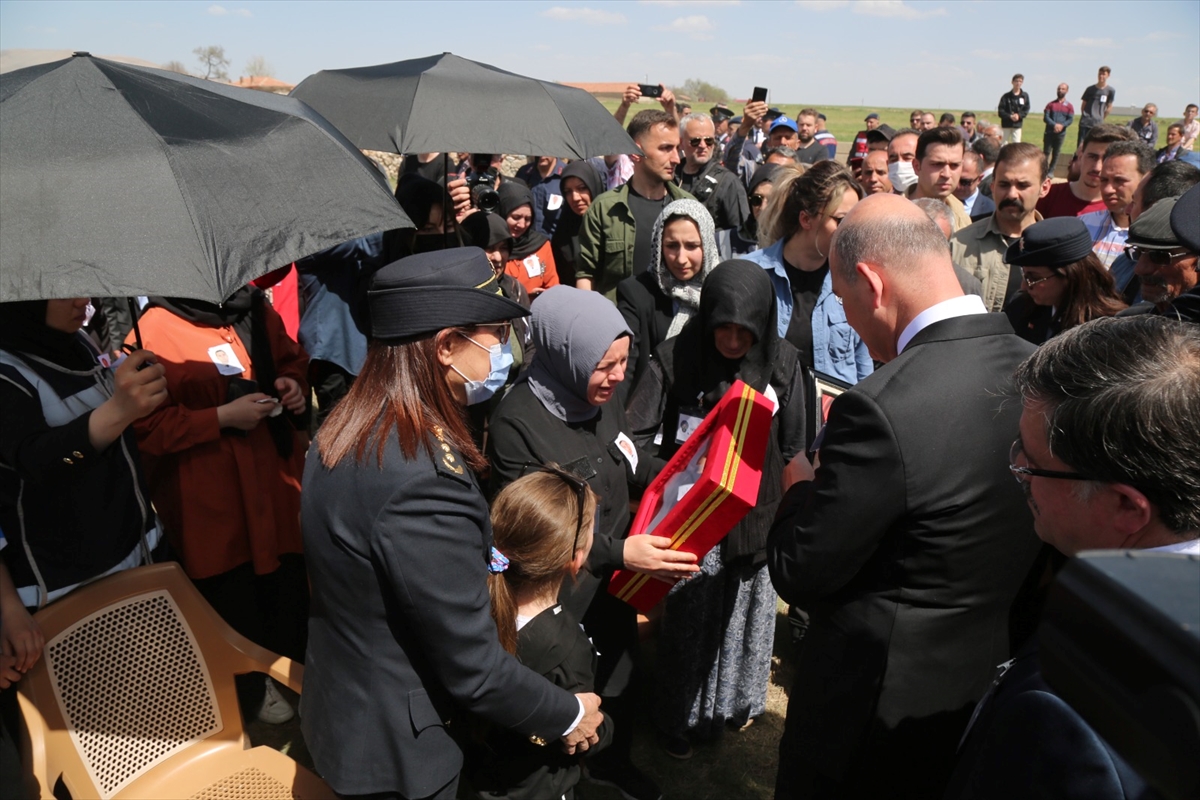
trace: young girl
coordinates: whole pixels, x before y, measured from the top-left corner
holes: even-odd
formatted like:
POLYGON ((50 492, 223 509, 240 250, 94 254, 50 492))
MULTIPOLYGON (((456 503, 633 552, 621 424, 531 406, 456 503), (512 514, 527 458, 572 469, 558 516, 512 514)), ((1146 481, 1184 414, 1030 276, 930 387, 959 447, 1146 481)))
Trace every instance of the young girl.
MULTIPOLYGON (((573 579, 585 563, 591 547, 597 498, 586 482, 550 464, 513 482, 498 494, 492 506, 493 544, 489 580, 493 614, 502 645, 528 667, 571 692, 593 692, 595 651, 576 620, 556 601, 565 575, 573 579)), ((472 783, 479 797, 518 800, 541 798, 572 798, 580 776, 579 755, 569 756, 553 743, 541 747, 511 732, 495 729, 488 735, 470 769, 472 783)), ((587 752, 593 753, 610 742, 613 728, 607 719, 599 728, 600 742, 587 752)))

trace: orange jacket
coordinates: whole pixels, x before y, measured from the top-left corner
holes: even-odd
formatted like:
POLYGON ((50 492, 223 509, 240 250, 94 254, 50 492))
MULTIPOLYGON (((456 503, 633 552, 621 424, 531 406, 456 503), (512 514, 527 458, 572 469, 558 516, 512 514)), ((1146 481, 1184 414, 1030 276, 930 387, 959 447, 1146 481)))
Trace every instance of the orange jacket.
MULTIPOLYGON (((296 432, 291 459, 280 458, 265 423, 243 436, 220 432, 216 408, 226 402, 230 378, 255 378, 251 357, 232 327, 216 328, 197 326, 162 308, 152 307, 141 318, 139 324, 145 347, 154 352, 165 368, 169 397, 154 413, 134 423, 142 459, 155 507, 188 575, 194 578, 213 577, 250 561, 258 575, 270 573, 278 567, 280 553, 302 553, 299 519, 300 483, 308 437, 296 432), (241 375, 221 375, 208 348, 227 343, 244 369, 241 375)), ((280 316, 265 304, 266 322, 278 377, 295 378, 307 398, 307 355, 286 333, 280 316)), ((273 387, 262 387, 266 393, 275 394, 273 387)))
POLYGON ((505 274, 512 276, 522 284, 531 297, 542 290, 560 284, 551 247, 548 240, 532 255, 524 259, 510 259, 505 266, 505 274))

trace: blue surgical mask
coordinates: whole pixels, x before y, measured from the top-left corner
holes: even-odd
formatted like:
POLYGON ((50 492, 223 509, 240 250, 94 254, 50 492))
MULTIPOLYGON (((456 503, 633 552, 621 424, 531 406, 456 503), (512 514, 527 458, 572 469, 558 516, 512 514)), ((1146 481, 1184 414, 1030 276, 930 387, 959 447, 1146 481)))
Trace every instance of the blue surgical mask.
POLYGON ((488 377, 483 381, 472 380, 452 364, 451 368, 463 378, 467 405, 475 405, 489 400, 506 382, 513 358, 509 341, 486 347, 465 334, 460 334, 474 345, 489 352, 490 360, 490 371, 488 377))

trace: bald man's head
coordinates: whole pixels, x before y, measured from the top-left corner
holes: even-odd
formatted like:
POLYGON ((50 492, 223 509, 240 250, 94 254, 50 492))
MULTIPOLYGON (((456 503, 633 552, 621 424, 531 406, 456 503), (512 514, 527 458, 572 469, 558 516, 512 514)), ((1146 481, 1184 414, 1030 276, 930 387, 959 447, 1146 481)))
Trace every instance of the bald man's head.
POLYGON ((843 220, 834 236, 832 246, 844 279, 852 283, 856 278, 855 265, 860 262, 868 262, 899 272, 909 270, 921 261, 936 257, 950 264, 945 237, 923 209, 901 196, 881 194, 870 196, 859 203, 843 220))
POLYGON ((881 361, 891 360, 896 354, 896 342, 903 328, 921 311, 944 300, 963 295, 954 272, 945 235, 920 207, 899 195, 871 195, 859 202, 839 225, 831 244, 830 261, 834 292, 842 299, 848 321, 867 344, 873 357, 881 361))

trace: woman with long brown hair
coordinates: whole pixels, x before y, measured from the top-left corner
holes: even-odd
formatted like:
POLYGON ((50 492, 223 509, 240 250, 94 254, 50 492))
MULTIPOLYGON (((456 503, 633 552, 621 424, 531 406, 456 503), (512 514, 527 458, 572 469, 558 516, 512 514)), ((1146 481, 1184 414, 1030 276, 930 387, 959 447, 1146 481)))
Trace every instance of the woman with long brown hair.
POLYGON ((1004 309, 1018 335, 1035 344, 1041 344, 1061 332, 1098 317, 1112 316, 1127 307, 1116 289, 1113 278, 1092 250, 1092 240, 1083 222, 1075 217, 1059 217, 1041 221, 1027 228, 1019 241, 1010 246, 1005 258, 1010 268, 1022 270, 1021 288, 1004 309))
POLYGON ((512 320, 528 312, 498 293, 495 274, 481 249, 461 248, 411 256, 384 267, 373 278, 368 297, 371 333, 366 360, 356 382, 321 428, 306 461, 301 523, 312 583, 310 632, 302 710, 302 727, 317 768, 340 796, 372 795, 393 798, 453 798, 463 755, 447 727, 460 707, 541 744, 562 737, 570 752, 597 743, 598 698, 589 692, 573 696, 525 667, 502 649, 490 612, 486 575, 493 558, 488 510, 474 473, 485 463, 466 426, 465 406, 485 401, 504 382, 511 359, 507 344, 512 320))

